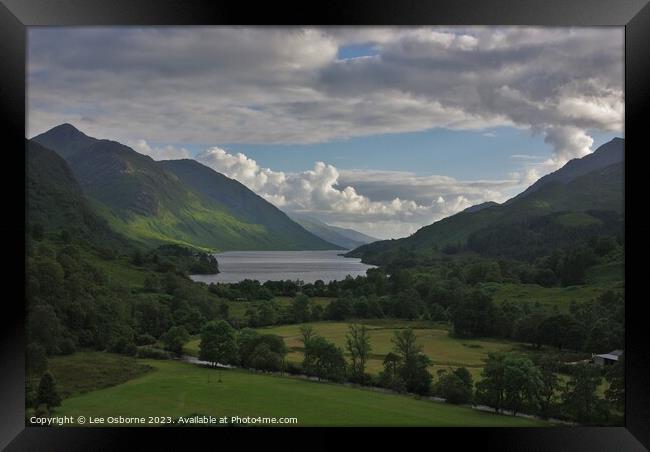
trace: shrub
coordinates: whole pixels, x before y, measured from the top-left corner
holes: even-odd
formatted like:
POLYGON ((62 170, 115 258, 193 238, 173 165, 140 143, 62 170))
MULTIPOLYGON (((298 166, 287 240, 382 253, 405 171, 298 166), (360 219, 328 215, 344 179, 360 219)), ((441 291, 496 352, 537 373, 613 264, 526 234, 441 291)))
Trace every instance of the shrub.
POLYGON ((302 367, 299 363, 291 362, 286 362, 285 367, 285 371, 290 374, 296 375, 300 375, 305 373, 302 367))
POLYGON ((59 348, 60 354, 64 355, 68 355, 72 354, 76 351, 76 347, 74 341, 70 338, 64 338, 59 344, 59 348))
POLYGON ((111 341, 108 347, 108 351, 129 356, 134 356, 137 352, 137 348, 134 343, 130 340, 124 337, 120 337, 111 341))
POLYGON ((141 334, 136 337, 136 345, 140 346, 147 345, 151 345, 156 343, 156 340, 152 335, 148 334, 141 334))
POLYGON ((156 359, 163 360, 171 358, 171 354, 164 350, 149 346, 144 346, 137 348, 137 358, 156 359))

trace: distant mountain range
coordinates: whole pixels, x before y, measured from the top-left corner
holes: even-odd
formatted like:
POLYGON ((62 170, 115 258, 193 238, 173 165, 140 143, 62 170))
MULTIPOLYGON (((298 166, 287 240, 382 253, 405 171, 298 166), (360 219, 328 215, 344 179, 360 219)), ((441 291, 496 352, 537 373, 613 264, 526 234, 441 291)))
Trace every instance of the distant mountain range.
MULTIPOLYGON (((114 141, 97 139, 87 136, 69 124, 63 124, 33 138, 32 142, 54 151, 64 159, 70 171, 87 200, 86 204, 93 213, 105 220, 113 230, 130 239, 145 244, 175 243, 210 250, 308 250, 343 249, 326 241, 303 228, 274 206, 241 184, 193 160, 166 161, 160 162, 138 153, 129 147, 114 141)), ((35 180, 46 169, 35 168, 33 172, 35 180)), ((40 180, 35 183, 47 184, 47 180, 40 180)), ((33 162, 37 167, 40 159, 33 162)))
MULTIPOLYGON (((540 179, 523 192, 502 204, 489 202, 477 205, 420 229, 407 238, 374 242, 351 251, 346 255, 361 258, 366 262, 377 264, 401 251, 423 254, 439 252, 444 249, 461 248, 467 244, 470 238, 477 239, 472 243, 485 242, 487 236, 494 238, 505 231, 524 230, 528 237, 520 245, 520 249, 511 252, 525 253, 533 241, 537 244, 544 243, 550 230, 548 224, 554 224, 558 227, 578 228, 597 225, 621 228, 624 212, 624 139, 615 138, 585 157, 572 160, 558 170, 540 179)), ((564 237, 573 236, 567 232, 564 237)))
POLYGON ((349 228, 345 228, 329 225, 311 216, 299 213, 290 213, 289 216, 296 222, 315 235, 329 242, 346 249, 353 249, 365 244, 371 243, 377 241, 378 239, 349 228))

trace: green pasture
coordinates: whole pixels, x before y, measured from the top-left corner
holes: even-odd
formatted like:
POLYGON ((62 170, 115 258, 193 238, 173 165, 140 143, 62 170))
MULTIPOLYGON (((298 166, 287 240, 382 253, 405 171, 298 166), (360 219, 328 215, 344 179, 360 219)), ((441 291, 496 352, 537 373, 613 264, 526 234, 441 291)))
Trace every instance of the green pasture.
MULTIPOLYGON (((169 416, 173 417, 198 415, 229 416, 297 417, 299 426, 545 426, 545 422, 481 412, 467 407, 451 405, 373 390, 237 370, 220 371, 222 383, 218 381, 219 371, 177 361, 137 360, 141 364, 153 367, 152 371, 114 386, 66 398, 53 414, 58 415, 97 417, 122 416, 126 417, 169 416)), ((80 359, 86 354, 79 353, 80 359)))

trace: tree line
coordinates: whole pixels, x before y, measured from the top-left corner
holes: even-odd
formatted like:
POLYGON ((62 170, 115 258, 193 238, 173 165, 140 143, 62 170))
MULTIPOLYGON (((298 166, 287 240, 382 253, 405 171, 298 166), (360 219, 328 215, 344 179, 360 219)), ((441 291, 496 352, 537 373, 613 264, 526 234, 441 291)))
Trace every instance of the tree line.
POLYGON ((451 334, 465 338, 493 337, 521 341, 537 348, 548 346, 566 350, 594 353, 601 353, 624 347, 624 298, 621 292, 607 290, 593 300, 571 303, 566 313, 544 308, 538 303, 505 301, 498 305, 486 291, 461 286, 450 289, 443 287, 436 287, 438 294, 435 302, 424 302, 415 288, 408 289, 393 296, 348 296, 331 300, 325 305, 316 303, 303 293, 296 295, 288 306, 282 307, 272 300, 248 306, 245 313, 245 325, 253 328, 277 324, 301 323, 325 320, 340 321, 359 319, 386 318, 430 320, 451 324, 451 334))
POLYGON ((619 421, 624 409, 624 365, 623 360, 604 371, 588 363, 577 363, 570 366, 564 382, 560 377, 559 357, 546 354, 532 358, 516 353, 489 353, 479 382, 475 383, 467 368, 440 369, 435 379, 429 370, 432 360, 424 353, 413 328, 397 330, 392 338, 393 350, 384 356, 382 370, 376 375, 367 374, 366 367, 373 351, 367 327, 361 324, 349 324, 344 349, 316 333, 310 325, 304 325, 299 328, 303 355, 302 363, 286 362, 287 348, 282 337, 271 334, 261 334, 250 328, 236 330, 227 322, 222 320, 206 324, 201 334, 199 359, 210 362, 213 366, 226 364, 265 371, 301 374, 332 382, 346 382, 389 389, 396 392, 445 398, 446 403, 484 405, 491 407, 498 413, 529 413, 545 418, 557 418, 585 424, 602 425, 619 421), (599 397, 597 391, 603 377, 608 381, 609 386, 604 399, 599 397))

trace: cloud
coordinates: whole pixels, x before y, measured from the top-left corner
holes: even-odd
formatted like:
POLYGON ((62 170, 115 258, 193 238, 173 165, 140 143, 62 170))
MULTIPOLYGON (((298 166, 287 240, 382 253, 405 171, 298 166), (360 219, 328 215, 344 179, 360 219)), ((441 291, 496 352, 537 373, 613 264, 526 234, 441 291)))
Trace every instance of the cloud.
POLYGON ((518 172, 504 181, 461 181, 441 175, 420 177, 407 173, 340 170, 321 161, 310 170, 292 174, 261 167, 244 154, 232 154, 220 147, 211 147, 195 158, 240 181, 283 209, 320 212, 322 218, 344 225, 353 220, 372 235, 388 236, 389 230, 405 232, 478 202, 505 199, 517 189, 570 160, 592 152, 593 132, 622 132, 624 119, 623 70, 624 28, 471 27, 216 27, 45 27, 28 29, 28 137, 64 122, 81 124, 88 135, 113 138, 157 159, 188 158, 187 149, 148 143, 219 144, 311 144, 379 134, 425 131, 436 128, 479 131, 489 138, 493 127, 510 126, 543 136, 552 153, 544 160, 526 162, 518 172), (372 57, 338 59, 339 50, 349 45, 372 48, 372 57))
POLYGON ((593 139, 582 130, 576 127, 570 126, 554 126, 545 129, 545 142, 552 145, 555 150, 553 157, 546 162, 549 169, 557 169, 573 158, 580 158, 592 152, 593 139))
POLYGON ((272 203, 286 211, 308 212, 331 224, 354 228, 381 238, 393 238, 411 234, 421 227, 462 210, 470 206, 487 200, 504 201, 509 197, 507 192, 521 183, 518 179, 499 181, 461 181, 445 176, 420 176, 407 172, 360 170, 340 171, 332 165, 317 161, 311 170, 294 173, 286 173, 259 166, 256 161, 241 153, 232 154, 219 147, 211 147, 196 155, 196 160, 215 170, 241 182, 272 203))
MULTIPOLYGON (((149 141, 192 144, 215 143, 315 143, 381 133, 421 131, 437 127, 461 130, 480 130, 495 126, 513 126, 552 135, 557 127, 574 127, 582 130, 621 131, 623 122, 623 28, 441 27, 330 27, 312 28, 252 27, 86 27, 82 28, 34 28, 29 30, 28 89, 30 136, 65 121, 77 122, 84 117, 90 134, 114 137, 124 142, 140 139, 145 129, 149 141), (338 49, 351 45, 366 45, 373 48, 374 57, 338 60, 338 49)), ((568 148, 554 148, 555 159, 565 158, 568 148)), ((546 142, 554 146, 559 142, 551 135, 546 142)))
POLYGON ((147 155, 151 157, 155 160, 163 160, 184 159, 192 157, 190 153, 186 148, 179 148, 169 145, 161 147, 151 147, 144 138, 132 142, 130 141, 126 143, 139 153, 147 155))

